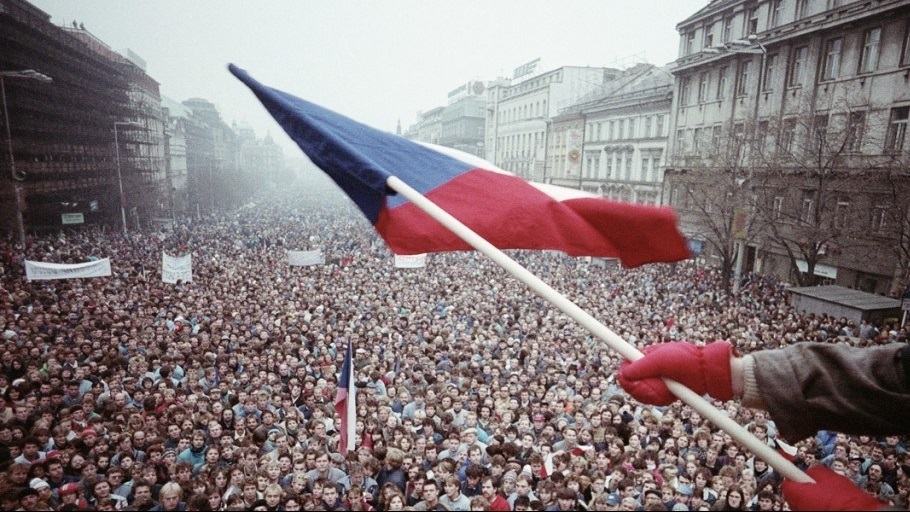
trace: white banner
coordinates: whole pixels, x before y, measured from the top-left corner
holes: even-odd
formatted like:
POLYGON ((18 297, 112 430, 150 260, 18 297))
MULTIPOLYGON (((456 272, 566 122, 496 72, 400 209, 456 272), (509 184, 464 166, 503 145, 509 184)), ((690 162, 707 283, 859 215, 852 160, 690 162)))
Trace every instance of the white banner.
POLYGON ((301 251, 291 251, 287 251, 289 265, 294 266, 300 266, 325 265, 325 256, 321 250, 301 251))
POLYGON ((84 213, 62 213, 61 216, 62 225, 80 224, 84 223, 84 213))
POLYGON ((175 257, 162 252, 162 281, 166 283, 174 284, 180 281, 185 283, 192 282, 192 258, 190 253, 183 256, 175 257))
POLYGON ((424 268, 426 265, 427 254, 408 255, 394 255, 394 268, 424 268))
POLYGON ((111 269, 109 257, 99 260, 75 264, 63 264, 31 261, 25 260, 26 276, 29 281, 100 277, 104 277, 111 276, 111 269))

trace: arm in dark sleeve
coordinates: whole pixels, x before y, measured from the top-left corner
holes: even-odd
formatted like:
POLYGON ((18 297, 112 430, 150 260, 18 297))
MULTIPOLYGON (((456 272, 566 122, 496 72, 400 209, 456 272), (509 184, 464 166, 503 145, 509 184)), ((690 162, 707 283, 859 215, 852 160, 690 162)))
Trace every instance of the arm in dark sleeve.
POLYGON ((899 343, 870 348, 856 348, 851 346, 819 343, 801 343, 780 349, 756 352, 744 357, 744 381, 743 402, 746 406, 762 408, 769 412, 785 439, 793 441, 814 435, 818 430, 825 429, 855 434, 881 435, 910 433, 910 346, 899 343))

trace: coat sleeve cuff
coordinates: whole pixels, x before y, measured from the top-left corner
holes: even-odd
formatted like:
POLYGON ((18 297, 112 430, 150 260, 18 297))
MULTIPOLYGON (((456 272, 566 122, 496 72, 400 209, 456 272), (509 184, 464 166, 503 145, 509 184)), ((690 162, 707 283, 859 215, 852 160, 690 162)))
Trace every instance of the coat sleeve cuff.
POLYGON ((767 409, 761 397, 755 373, 755 361, 754 357, 750 355, 743 356, 743 389, 742 404, 747 407, 762 409, 767 409))

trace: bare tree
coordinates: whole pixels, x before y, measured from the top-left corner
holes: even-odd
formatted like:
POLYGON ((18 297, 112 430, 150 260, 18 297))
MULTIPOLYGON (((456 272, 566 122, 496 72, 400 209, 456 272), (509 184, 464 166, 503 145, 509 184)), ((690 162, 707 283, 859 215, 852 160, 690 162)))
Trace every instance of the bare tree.
POLYGON ((874 205, 871 215, 871 231, 889 235, 892 243, 888 244, 892 252, 896 262, 894 279, 889 294, 897 298, 910 288, 910 152, 906 152, 892 153, 886 165, 886 193, 881 204, 874 205))
POLYGON ((832 256, 839 255, 845 251, 869 246, 868 219, 860 213, 866 205, 857 200, 858 194, 866 189, 870 182, 878 183, 883 161, 881 154, 863 154, 863 147, 878 146, 866 131, 866 112, 844 106, 831 115, 827 112, 786 116, 776 121, 760 121, 756 128, 750 160, 753 168, 752 185, 757 200, 753 209, 761 235, 771 247, 782 251, 788 256, 792 277, 802 286, 818 285, 817 267, 832 256))
POLYGON ((752 195, 748 189, 750 171, 747 159, 747 129, 743 124, 725 129, 719 126, 705 131, 697 130, 692 135, 692 147, 683 149, 687 154, 684 158, 685 176, 671 193, 677 195, 670 201, 678 206, 686 224, 704 240, 712 255, 719 259, 721 270, 727 290, 731 287, 737 255, 737 240, 751 237, 753 223, 749 214, 752 195))

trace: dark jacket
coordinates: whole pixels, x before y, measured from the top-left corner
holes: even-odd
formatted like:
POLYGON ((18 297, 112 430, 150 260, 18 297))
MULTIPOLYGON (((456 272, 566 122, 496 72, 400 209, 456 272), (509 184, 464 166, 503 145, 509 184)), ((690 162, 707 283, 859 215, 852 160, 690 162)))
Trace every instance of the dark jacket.
POLYGON ((744 358, 744 405, 768 410, 782 437, 793 442, 813 435, 819 430, 828 429, 851 434, 881 435, 910 433, 910 345, 899 343, 867 348, 821 343, 799 343, 782 349, 754 352, 744 358))

